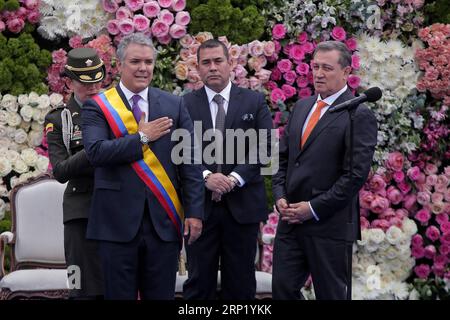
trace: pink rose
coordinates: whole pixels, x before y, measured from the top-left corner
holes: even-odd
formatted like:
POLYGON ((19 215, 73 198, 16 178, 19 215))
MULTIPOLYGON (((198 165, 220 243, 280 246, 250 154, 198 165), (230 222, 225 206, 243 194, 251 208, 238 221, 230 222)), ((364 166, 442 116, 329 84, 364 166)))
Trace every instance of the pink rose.
POLYGON ((359 87, 360 85, 361 80, 359 76, 351 74, 350 74, 347 81, 350 88, 355 89, 359 87))
POLYGON ((417 200, 416 196, 413 194, 407 194, 409 195, 405 195, 403 199, 403 206, 404 206, 406 210, 411 211, 411 210, 415 204, 417 200))
POLYGON ((37 9, 40 3, 40 1, 38 0, 25 0, 24 2, 27 9, 32 10, 37 9))
POLYGON ((387 197, 392 204, 399 204, 403 199, 403 197, 399 190, 392 186, 390 186, 387 190, 387 197))
POLYGON ((125 0, 125 4, 134 12, 141 9, 143 7, 144 1, 145 0, 125 0))
POLYGON ((169 8, 172 4, 172 0, 158 0, 158 2, 160 6, 160 7, 165 8, 169 8))
POLYGON ((369 228, 370 224, 368 220, 364 217, 361 217, 360 220, 360 225, 362 230, 369 228))
POLYGON ((450 233, 444 233, 440 238, 441 243, 448 244, 450 245, 450 233))
POLYGON ((242 65, 238 64, 234 69, 234 71, 237 79, 238 78, 244 78, 246 77, 248 73, 247 71, 242 65))
POLYGON ((345 43, 349 50, 354 51, 357 49, 357 42, 355 38, 350 38, 346 40, 345 43))
POLYGON ((423 244, 423 237, 421 235, 417 234, 415 234, 411 239, 412 246, 415 247, 421 247, 423 244))
POLYGON ((290 70, 283 74, 283 78, 285 79, 286 83, 290 85, 294 84, 295 81, 297 76, 295 72, 296 71, 290 70))
POLYGON ((411 189, 411 185, 403 181, 403 182, 398 183, 398 185, 397 185, 400 190, 403 194, 407 194, 411 189))
POLYGON ((376 193, 386 188, 386 183, 385 181, 380 175, 376 174, 370 179, 369 183, 371 191, 375 192, 376 193))
POLYGON ((430 211, 424 208, 420 210, 415 214, 415 219, 420 222, 421 222, 422 225, 427 225, 428 222, 431 217, 431 215, 430 211))
POLYGON ((41 16, 39 11, 33 11, 28 14, 27 19, 31 24, 37 24, 40 20, 41 16))
POLYGON ((184 36, 186 35, 186 27, 181 25, 173 24, 170 28, 170 29, 169 33, 171 37, 175 39, 179 39, 184 36))
POLYGON ((125 6, 121 7, 116 11, 116 18, 117 20, 121 20, 129 18, 132 18, 133 14, 129 8, 125 6))
POLYGON ((310 88, 308 87, 304 87, 306 88, 301 88, 298 92, 298 94, 299 98, 303 99, 304 98, 310 97, 312 94, 312 92, 310 88))
POLYGON ((304 31, 299 34, 297 39, 300 44, 304 44, 308 39, 308 34, 304 31))
POLYGON ((146 2, 143 6, 143 11, 144 15, 150 18, 154 18, 157 17, 161 9, 160 8, 159 4, 155 1, 148 1, 150 2, 146 2))
POLYGON ((179 12, 185 9, 186 5, 186 0, 174 0, 172 1, 172 5, 171 7, 174 11, 179 12))
POLYGON ((442 224, 447 222, 449 221, 449 217, 448 214, 443 213, 436 215, 436 217, 435 218, 439 225, 443 225, 442 224))
POLYGON ((148 18, 143 15, 139 14, 138 14, 133 17, 133 21, 135 28, 136 31, 141 32, 142 32, 148 29, 150 24, 150 22, 148 18))
POLYGON ((175 23, 179 25, 185 26, 189 24, 190 22, 190 16, 189 12, 183 11, 179 12, 178 11, 175 17, 175 23))
POLYGON ((269 213, 268 220, 268 224, 272 225, 273 226, 277 226, 279 219, 279 215, 276 213, 271 213, 270 215, 269 213))
POLYGON ((424 279, 428 278, 429 275, 431 271, 429 266, 426 264, 420 264, 414 268, 414 271, 419 278, 424 279))
POLYGON ((239 78, 235 80, 235 84, 239 86, 240 87, 245 88, 249 88, 249 79, 245 78, 239 78))
POLYGON ((57 64, 61 65, 65 65, 67 61, 67 53, 65 50, 61 49, 60 49, 52 52, 52 61, 57 64))
POLYGON ((424 256, 429 259, 433 259, 436 254, 436 250, 435 246, 431 245, 429 245, 424 248, 424 256))
POLYGON ((262 84, 260 80, 256 77, 253 76, 249 78, 249 86, 251 90, 260 90, 262 86, 262 84))
POLYGON ((290 98, 294 96, 296 93, 296 89, 290 85, 284 84, 281 89, 282 89, 286 97, 286 98, 290 98))
POLYGON ((157 38, 161 38, 169 34, 169 26, 161 20, 155 19, 152 25, 151 31, 157 38))
POLYGON ((443 194, 438 192, 435 192, 431 194, 431 202, 436 203, 438 203, 443 202, 444 198, 444 195, 443 194))
POLYGON ((301 45, 302 48, 304 52, 309 54, 314 52, 315 46, 312 44, 314 43, 309 42, 305 42, 305 43, 301 45))
POLYGON ((353 54, 351 58, 351 67, 354 69, 359 69, 360 67, 360 57, 358 55, 354 54, 353 54))
POLYGON ((393 179, 398 183, 404 181, 405 176, 403 172, 401 171, 397 171, 393 173, 393 179))
POLYGON ((117 11, 119 7, 118 3, 114 0, 102 0, 102 5, 104 10, 109 13, 113 13, 117 11))
POLYGON ((272 37, 277 40, 282 39, 285 37, 287 31, 284 25, 282 24, 275 24, 272 30, 272 37))
POLYGON ((6 26, 4 22, 0 19, 0 33, 4 31, 6 28, 6 26))
POLYGON ((286 99, 286 97, 283 90, 279 88, 277 88, 272 91, 270 96, 271 98, 272 103, 276 104, 280 99, 283 103, 286 99))
POLYGON ((385 219, 388 220, 394 217, 395 217, 395 213, 394 209, 391 208, 387 208, 383 213, 379 215, 380 220, 381 219, 385 219))
POLYGON ((438 169, 436 165, 431 163, 427 163, 425 166, 424 170, 427 175, 436 174, 438 170, 438 169))
POLYGON ((420 173, 421 173, 419 168, 416 166, 414 166, 407 170, 407 175, 411 180, 416 181, 418 180, 420 173))
POLYGON ((174 22, 174 17, 173 13, 166 9, 163 10, 162 9, 158 15, 158 19, 162 21, 169 26, 174 22))
POLYGON ((78 48, 83 47, 83 45, 81 36, 73 36, 69 41, 69 45, 73 48, 78 48))
POLYGON ((442 222, 444 223, 440 224, 441 231, 444 233, 446 233, 450 232, 450 222, 446 221, 448 222, 442 222))
POLYGON ((419 246, 416 246, 411 249, 411 253, 414 258, 417 259, 423 258, 425 254, 425 251, 423 247, 419 246))
POLYGON ((262 55, 264 52, 263 44, 259 41, 257 40, 255 40, 248 44, 248 46, 249 52, 252 57, 256 57, 262 55))
POLYGON ((308 78, 303 76, 299 76, 296 81, 297 85, 299 88, 303 88, 307 87, 309 83, 308 78))
POLYGON ((430 195, 429 193, 425 191, 422 191, 417 193, 417 202, 423 206, 425 206, 430 204, 430 195))
POLYGON ((393 170, 395 171, 399 171, 403 168, 403 164, 404 160, 403 155, 399 152, 393 152, 388 155, 388 158, 386 164, 388 168, 393 170))
POLYGON ((368 209, 370 209, 371 204, 375 197, 373 193, 369 191, 365 190, 361 190, 359 193, 360 204, 361 208, 368 209))
POLYGON ((275 229, 273 226, 269 225, 266 224, 262 229, 263 234, 275 235, 276 230, 275 229))
POLYGON ((374 199, 371 204, 370 209, 373 212, 379 214, 384 212, 389 206, 389 202, 386 198, 376 195, 374 199))
POLYGON ((194 40, 192 36, 188 34, 184 36, 179 40, 180 43, 183 48, 187 48, 191 46, 193 44, 194 40))
POLYGON ((276 67, 273 70, 272 68, 271 80, 277 81, 281 80, 282 74, 280 70, 276 67))
POLYGON ((273 89, 277 88, 277 84, 276 83, 272 81, 268 81, 265 85, 266 88, 270 91, 275 90, 273 89))
POLYGON ((447 256, 450 254, 450 245, 446 244, 441 244, 439 248, 439 251, 442 255, 447 256))
POLYGON ((371 228, 379 228, 386 232, 387 229, 391 226, 389 222, 387 220, 381 219, 374 219, 371 224, 371 228))
POLYGON ((264 41, 263 44, 263 51, 264 55, 268 57, 272 56, 275 52, 275 46, 274 42, 270 41, 264 41))
POLYGON ((118 24, 120 32, 124 35, 126 35, 130 34, 134 32, 134 24, 132 20, 130 19, 126 19, 119 21, 119 23, 118 24))
POLYGON ((8 20, 6 24, 10 32, 11 31, 13 33, 18 33, 22 30, 25 25, 25 23, 23 19, 17 18, 13 18, 15 19, 8 20))
POLYGON ((434 241, 438 240, 440 236, 440 232, 438 228, 437 227, 432 225, 427 228, 425 233, 428 238, 432 241, 434 242, 434 241))
POLYGON ((255 75, 263 84, 269 81, 271 73, 269 70, 265 69, 262 68, 262 69, 255 73, 255 75))
POLYGON ((400 219, 396 217, 391 217, 393 218, 390 218, 389 222, 390 226, 395 226, 401 229, 403 225, 403 221, 400 219))
POLYGON ((292 69, 292 62, 288 59, 283 59, 279 61, 278 60, 277 66, 279 70, 283 73, 284 73, 292 69))
POLYGON ((289 58, 290 58, 297 62, 303 60, 305 57, 305 53, 300 45, 294 45, 290 47, 289 52, 289 58))
POLYGON ((332 38, 338 41, 342 41, 346 39, 346 34, 345 30, 341 27, 336 26, 336 27, 333 28, 331 34, 332 38))
POLYGON ((300 63, 296 68, 296 72, 300 75, 307 75, 309 72, 309 65, 305 63, 300 63))

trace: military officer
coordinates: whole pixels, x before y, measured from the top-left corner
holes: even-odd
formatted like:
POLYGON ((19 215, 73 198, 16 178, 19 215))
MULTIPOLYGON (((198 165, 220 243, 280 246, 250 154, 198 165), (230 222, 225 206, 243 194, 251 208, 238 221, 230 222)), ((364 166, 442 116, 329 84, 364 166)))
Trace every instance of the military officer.
POLYGON ((48 113, 45 120, 45 128, 47 136, 49 156, 55 179, 62 183, 68 182, 63 199, 64 245, 67 266, 74 266, 68 269, 69 276, 70 298, 75 299, 97 299, 103 296, 103 284, 96 241, 86 239, 86 231, 89 211, 94 181, 94 170, 87 159, 82 140, 81 120, 82 104, 99 92, 106 70, 102 61, 94 50, 89 48, 76 48, 69 52, 63 74, 67 77, 67 86, 74 92, 65 106, 53 110, 48 113))

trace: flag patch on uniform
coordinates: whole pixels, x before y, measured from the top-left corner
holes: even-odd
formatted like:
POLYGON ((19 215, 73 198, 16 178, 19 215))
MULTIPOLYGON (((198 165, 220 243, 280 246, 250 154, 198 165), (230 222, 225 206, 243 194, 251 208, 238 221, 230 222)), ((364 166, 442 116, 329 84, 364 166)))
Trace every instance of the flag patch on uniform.
POLYGON ((52 123, 49 123, 46 125, 45 132, 47 135, 48 133, 53 131, 53 125, 52 123))

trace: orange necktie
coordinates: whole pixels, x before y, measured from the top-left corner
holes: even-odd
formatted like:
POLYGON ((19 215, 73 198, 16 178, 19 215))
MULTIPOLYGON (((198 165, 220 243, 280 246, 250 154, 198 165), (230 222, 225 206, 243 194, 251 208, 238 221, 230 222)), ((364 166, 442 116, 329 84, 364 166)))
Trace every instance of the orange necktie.
POLYGON ((317 106, 315 110, 310 118, 306 128, 301 138, 301 147, 302 149, 312 131, 316 125, 320 118, 321 110, 328 105, 328 104, 321 100, 317 101, 317 106))

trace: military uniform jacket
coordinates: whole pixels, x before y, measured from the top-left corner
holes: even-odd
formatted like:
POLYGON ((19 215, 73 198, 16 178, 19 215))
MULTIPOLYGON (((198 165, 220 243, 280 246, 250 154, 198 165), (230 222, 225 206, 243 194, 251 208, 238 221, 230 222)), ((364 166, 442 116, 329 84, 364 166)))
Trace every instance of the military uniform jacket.
POLYGON ((93 190, 94 178, 94 169, 90 164, 87 158, 83 145, 81 126, 81 108, 72 95, 65 108, 63 107, 53 110, 47 114, 45 121, 45 125, 47 136, 49 156, 53 169, 53 174, 56 180, 62 183, 69 181, 64 194, 63 205, 63 218, 64 222, 81 218, 88 218, 88 214, 93 190), (69 110, 72 118, 72 134, 70 138, 69 151, 65 146, 63 138, 62 119, 61 114, 66 107, 69 110))

